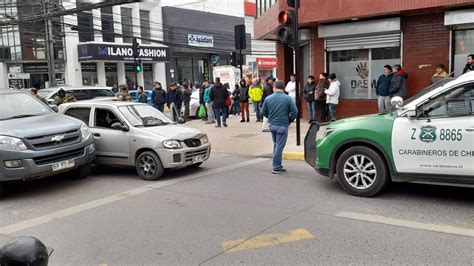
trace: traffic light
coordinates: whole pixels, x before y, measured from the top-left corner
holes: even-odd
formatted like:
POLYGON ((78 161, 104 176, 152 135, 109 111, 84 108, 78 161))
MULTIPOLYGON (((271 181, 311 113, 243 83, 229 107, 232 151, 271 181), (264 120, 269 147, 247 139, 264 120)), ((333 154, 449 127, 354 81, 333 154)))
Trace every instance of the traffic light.
POLYGON ((142 69, 141 60, 137 60, 135 63, 135 70, 137 73, 142 72, 142 69))
POLYGON ((292 43, 294 42, 295 32, 295 11, 291 10, 287 10, 285 11, 281 11, 278 18, 280 26, 279 29, 278 34, 279 38, 282 43, 292 43))
POLYGON ((243 24, 239 25, 236 25, 234 29, 235 39, 235 49, 238 50, 245 50, 246 48, 246 32, 245 25, 243 24))
POLYGON ((137 38, 133 38, 132 43, 133 48, 134 58, 138 58, 139 56, 140 49, 139 44, 137 38))
POLYGON ((235 52, 232 52, 231 55, 231 65, 235 67, 237 67, 241 65, 243 65, 243 55, 239 53, 235 52))

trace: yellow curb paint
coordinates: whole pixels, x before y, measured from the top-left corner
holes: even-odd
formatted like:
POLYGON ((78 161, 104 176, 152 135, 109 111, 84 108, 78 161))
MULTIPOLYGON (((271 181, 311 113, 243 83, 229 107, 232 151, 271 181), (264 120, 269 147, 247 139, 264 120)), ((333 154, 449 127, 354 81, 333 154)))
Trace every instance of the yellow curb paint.
POLYGON ((288 160, 298 160, 303 161, 304 159, 304 152, 283 152, 283 159, 288 160))
POLYGON ((226 252, 232 252, 241 251, 249 249, 253 249, 282 244, 303 240, 314 238, 314 235, 305 229, 290 230, 287 234, 276 233, 256 236, 252 238, 248 239, 244 239, 225 241, 222 242, 221 245, 226 252))

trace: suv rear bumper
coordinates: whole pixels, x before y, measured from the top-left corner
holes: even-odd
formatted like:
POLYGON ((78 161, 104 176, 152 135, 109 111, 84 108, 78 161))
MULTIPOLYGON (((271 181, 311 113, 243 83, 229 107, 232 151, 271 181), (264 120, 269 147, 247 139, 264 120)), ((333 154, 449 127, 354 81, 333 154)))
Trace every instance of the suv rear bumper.
POLYGON ((38 179, 70 171, 75 169, 81 166, 92 162, 95 158, 95 148, 92 136, 76 144, 65 147, 43 151, 35 151, 29 150, 20 152, 16 151, 3 151, 4 157, 0 161, 0 182, 30 179, 38 179), (74 160, 74 167, 59 171, 52 171, 52 165, 63 160, 74 160), (21 160, 21 167, 17 168, 7 168, 5 165, 5 161, 12 161, 14 160, 21 160))

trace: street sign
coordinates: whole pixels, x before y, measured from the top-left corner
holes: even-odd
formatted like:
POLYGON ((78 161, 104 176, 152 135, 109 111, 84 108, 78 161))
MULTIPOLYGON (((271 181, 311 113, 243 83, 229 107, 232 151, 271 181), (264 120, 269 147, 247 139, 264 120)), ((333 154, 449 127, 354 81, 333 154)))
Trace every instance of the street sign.
POLYGON ((9 73, 8 75, 8 79, 30 79, 30 73, 9 73))
POLYGON ((9 79, 9 88, 14 89, 23 89, 24 87, 24 83, 23 79, 9 79))

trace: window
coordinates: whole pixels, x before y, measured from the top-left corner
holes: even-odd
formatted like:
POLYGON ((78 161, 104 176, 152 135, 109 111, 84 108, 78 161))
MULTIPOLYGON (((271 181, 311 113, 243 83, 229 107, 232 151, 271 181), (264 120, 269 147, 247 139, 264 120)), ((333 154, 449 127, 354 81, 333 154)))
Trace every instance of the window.
POLYGON ((378 78, 383 72, 384 65, 389 65, 400 64, 400 47, 391 47, 387 48, 359 49, 349 50, 333 51, 329 52, 329 72, 335 73, 341 85, 341 99, 375 99, 376 95, 375 91, 376 87, 376 82, 378 78))
POLYGON ((447 92, 443 93, 435 98, 424 103, 417 107, 417 113, 419 113, 419 117, 430 118, 444 118, 449 117, 468 116, 473 115, 474 95, 474 83, 469 83, 452 89, 447 92))
POLYGON ((87 125, 89 125, 90 116, 91 108, 89 107, 76 107, 74 108, 70 108, 64 113, 67 115, 78 119, 82 121, 87 125))
POLYGON ((470 29, 468 30, 461 30, 455 31, 454 36, 455 45, 454 52, 454 73, 456 78, 462 75, 463 70, 466 65, 466 59, 468 55, 474 53, 474 29, 470 29))
POLYGON ((111 111, 107 109, 96 108, 95 113, 95 127, 105 128, 112 129, 112 126, 114 123, 121 122, 115 114, 111 111))
POLYGON ((87 90, 73 90, 65 92, 68 93, 72 93, 76 99, 78 101, 82 101, 91 99, 91 97, 87 90))
POLYGON ((78 24, 79 41, 82 42, 87 42, 94 41, 93 15, 91 11, 82 11, 84 12, 79 12, 77 16, 78 24))
POLYGON ((122 28, 122 32, 123 42, 126 43, 132 43, 133 33, 132 11, 132 10, 133 9, 129 8, 121 7, 121 14, 122 28))
POLYGON ((91 98, 102 97, 113 97, 114 95, 114 93, 112 91, 104 89, 93 89, 95 90, 90 90, 91 98))
POLYGON ((140 10, 140 24, 141 34, 142 40, 140 41, 144 44, 149 44, 152 42, 148 41, 151 39, 150 24, 150 12, 145 10, 140 10))
POLYGON ((101 17, 102 31, 103 41, 106 42, 114 42, 115 40, 114 31, 114 27, 113 12, 112 7, 104 7, 106 8, 101 8, 101 17))

